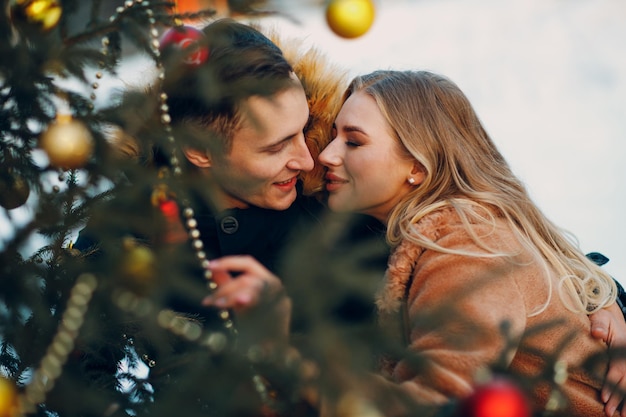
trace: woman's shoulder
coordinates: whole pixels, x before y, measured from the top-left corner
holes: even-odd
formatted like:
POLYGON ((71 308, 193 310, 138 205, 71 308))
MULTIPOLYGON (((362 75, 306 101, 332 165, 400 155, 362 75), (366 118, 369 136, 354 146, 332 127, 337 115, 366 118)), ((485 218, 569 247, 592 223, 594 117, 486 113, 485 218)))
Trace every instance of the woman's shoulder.
POLYGON ((464 211, 463 217, 455 206, 445 206, 440 208, 433 210, 422 216, 416 221, 412 223, 409 231, 417 235, 425 237, 430 241, 436 242, 447 236, 457 234, 468 234, 479 233, 479 235, 493 234, 504 235, 513 233, 513 231, 506 221, 503 216, 499 215, 497 211, 487 208, 472 212, 464 211))
POLYGON ((448 206, 430 212, 411 225, 405 238, 401 240, 394 250, 394 256, 395 260, 404 259, 400 263, 414 264, 424 252, 451 252, 459 254, 471 254, 504 253, 521 255, 526 253, 514 228, 501 216, 494 212, 489 216, 468 216, 462 217, 454 207, 448 206))

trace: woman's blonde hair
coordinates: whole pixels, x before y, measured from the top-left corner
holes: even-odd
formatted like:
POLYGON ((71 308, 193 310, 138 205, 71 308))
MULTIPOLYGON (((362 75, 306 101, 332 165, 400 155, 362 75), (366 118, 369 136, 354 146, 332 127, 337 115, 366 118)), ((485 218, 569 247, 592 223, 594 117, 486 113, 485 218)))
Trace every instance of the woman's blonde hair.
MULTIPOLYGON (((560 297, 570 310, 592 312, 613 302, 617 291, 615 282, 607 273, 588 259, 574 242, 570 235, 553 224, 531 200, 523 184, 512 172, 508 164, 487 133, 467 98, 454 82, 443 76, 425 71, 377 71, 354 79, 345 94, 344 100, 357 91, 362 90, 373 97, 392 130, 403 153, 420 163, 426 174, 423 183, 413 189, 391 212, 388 221, 387 240, 394 246, 404 239, 409 239, 421 246, 441 251, 450 251, 412 232, 412 224, 430 212, 446 206, 453 207, 467 226, 471 222, 492 222, 496 219, 489 212, 505 219, 516 233, 522 245, 543 259, 545 268, 552 267, 561 278, 560 297)), ((478 246, 486 250, 488 254, 464 254, 472 256, 513 256, 487 248, 477 235, 472 235, 478 246)))

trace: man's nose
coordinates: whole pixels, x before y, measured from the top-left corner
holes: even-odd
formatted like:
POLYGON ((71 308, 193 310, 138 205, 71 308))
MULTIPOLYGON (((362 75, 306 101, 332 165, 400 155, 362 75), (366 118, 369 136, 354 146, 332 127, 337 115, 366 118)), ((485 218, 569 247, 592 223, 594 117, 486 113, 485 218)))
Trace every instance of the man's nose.
POLYGON ((288 166, 291 169, 305 171, 311 171, 314 166, 314 161, 308 148, 305 142, 301 140, 295 150, 295 153, 288 166))

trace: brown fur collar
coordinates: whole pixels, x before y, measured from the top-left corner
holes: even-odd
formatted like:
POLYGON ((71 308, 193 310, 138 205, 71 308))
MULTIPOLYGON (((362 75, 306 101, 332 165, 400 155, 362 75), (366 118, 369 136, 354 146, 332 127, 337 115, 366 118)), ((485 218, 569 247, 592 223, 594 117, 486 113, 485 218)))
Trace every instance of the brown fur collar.
POLYGON ((302 174, 303 190, 305 195, 316 195, 321 198, 324 170, 317 160, 318 155, 331 140, 331 131, 334 120, 341 107, 343 95, 347 87, 347 71, 330 62, 328 58, 315 47, 304 48, 302 39, 295 38, 281 38, 275 31, 265 34, 281 48, 286 59, 291 63, 305 90, 310 111, 310 118, 305 130, 307 144, 315 162, 315 168, 310 172, 302 174))
MULTIPOLYGON (((418 246, 414 243, 403 240, 393 251, 390 257, 388 268, 385 275, 384 286, 376 297, 376 304, 379 312, 384 315, 398 313, 406 296, 412 273, 420 256, 424 251, 423 247, 418 246)), ((415 230, 423 236, 432 241, 436 241, 440 236, 441 227, 449 223, 451 217, 458 217, 453 208, 446 208, 430 214, 419 221, 415 226, 415 230)))

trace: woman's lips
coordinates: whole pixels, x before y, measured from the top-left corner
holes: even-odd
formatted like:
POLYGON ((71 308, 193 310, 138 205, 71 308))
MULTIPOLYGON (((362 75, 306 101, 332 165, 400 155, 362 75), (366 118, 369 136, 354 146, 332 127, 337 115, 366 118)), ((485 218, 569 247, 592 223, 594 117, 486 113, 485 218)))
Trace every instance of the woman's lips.
POLYGON ((334 191, 338 189, 344 184, 348 183, 348 181, 344 179, 333 174, 326 174, 325 178, 326 182, 326 190, 330 192, 334 191))

